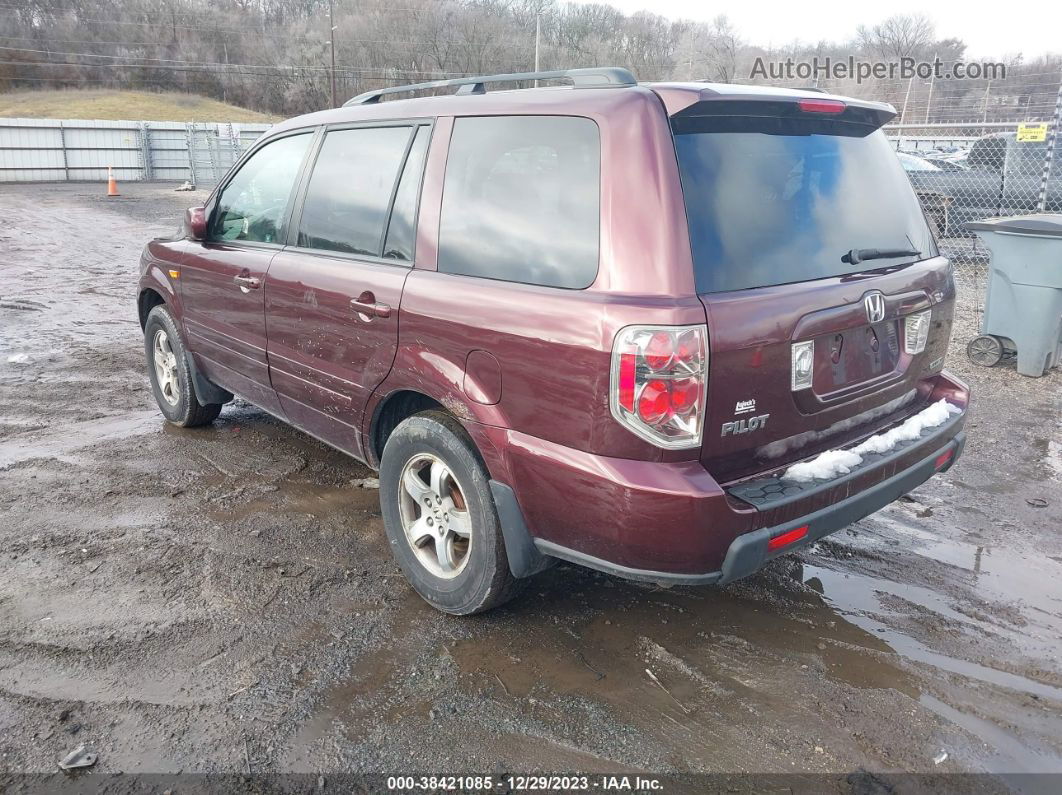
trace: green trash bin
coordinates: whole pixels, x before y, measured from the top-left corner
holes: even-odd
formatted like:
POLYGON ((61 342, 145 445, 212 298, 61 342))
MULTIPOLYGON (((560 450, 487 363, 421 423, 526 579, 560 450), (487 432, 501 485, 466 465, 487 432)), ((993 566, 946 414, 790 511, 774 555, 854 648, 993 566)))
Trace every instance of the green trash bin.
POLYGON ((975 363, 987 366, 997 364, 1006 351, 1017 351, 1017 371, 1025 376, 1041 377, 1051 368, 1062 364, 1062 214, 1038 214, 985 220, 967 223, 966 227, 977 234, 991 253, 991 258, 985 310, 980 335, 968 344, 968 354, 975 363))

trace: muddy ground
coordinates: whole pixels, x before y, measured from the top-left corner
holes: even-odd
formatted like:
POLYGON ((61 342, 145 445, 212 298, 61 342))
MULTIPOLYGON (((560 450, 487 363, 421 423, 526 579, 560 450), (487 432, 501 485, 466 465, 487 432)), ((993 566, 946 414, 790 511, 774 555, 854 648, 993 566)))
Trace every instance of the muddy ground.
MULTIPOLYGON (((522 600, 486 616, 458 620, 430 610, 406 585, 387 551, 376 492, 354 484, 370 471, 243 402, 227 407, 214 427, 184 431, 164 424, 149 391, 134 300, 138 256, 145 239, 174 230, 180 211, 203 194, 174 193, 171 185, 123 185, 121 199, 105 199, 102 185, 0 187, 0 772, 51 772, 63 755, 84 741, 100 754, 94 772, 465 772, 592 771, 763 772, 1058 772, 1062 764, 1062 371, 1038 380, 1018 376, 1011 365, 983 371, 968 364, 962 349, 975 324, 970 295, 964 296, 949 365, 975 388, 966 453, 957 466, 906 499, 745 581, 723 588, 660 588, 637 585, 565 565, 539 576, 522 600)), ((1053 789, 1046 781, 982 777, 978 787, 1053 789)))

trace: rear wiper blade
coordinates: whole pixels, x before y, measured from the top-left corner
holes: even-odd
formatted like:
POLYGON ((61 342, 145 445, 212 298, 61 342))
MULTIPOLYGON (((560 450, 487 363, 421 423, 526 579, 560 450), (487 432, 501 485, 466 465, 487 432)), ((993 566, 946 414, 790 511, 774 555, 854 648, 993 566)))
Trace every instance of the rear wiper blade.
POLYGON ((884 249, 867 248, 863 249, 852 249, 841 257, 842 262, 855 265, 865 261, 909 256, 922 255, 920 251, 913 249, 906 248, 884 249))

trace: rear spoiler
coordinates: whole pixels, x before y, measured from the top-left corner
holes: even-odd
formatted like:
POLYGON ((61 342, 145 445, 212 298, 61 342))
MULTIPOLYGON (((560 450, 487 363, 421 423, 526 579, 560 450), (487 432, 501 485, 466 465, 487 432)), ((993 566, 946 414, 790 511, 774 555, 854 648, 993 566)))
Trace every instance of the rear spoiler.
POLYGON ((890 105, 859 101, 819 94, 786 96, 762 95, 727 96, 713 95, 704 97, 672 115, 672 127, 677 134, 696 132, 776 132, 782 134, 827 134, 863 137, 879 129, 897 114, 890 105))

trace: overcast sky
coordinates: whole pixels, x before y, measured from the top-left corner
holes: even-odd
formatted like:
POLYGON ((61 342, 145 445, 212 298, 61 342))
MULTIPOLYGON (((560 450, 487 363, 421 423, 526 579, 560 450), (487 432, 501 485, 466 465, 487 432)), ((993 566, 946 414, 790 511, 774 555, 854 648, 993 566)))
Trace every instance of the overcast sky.
POLYGON ((680 17, 707 21, 722 13, 730 18, 744 41, 763 46, 784 44, 797 39, 810 43, 821 40, 844 41, 851 38, 860 24, 870 25, 892 14, 923 13, 935 22, 938 37, 960 37, 967 45, 967 57, 998 57, 1023 52, 1028 57, 1062 50, 1062 3, 1057 0, 1037 0, 1013 3, 945 0, 899 0, 878 4, 847 0, 822 0, 808 4, 783 0, 746 0, 742 2, 714 3, 698 0, 605 0, 628 13, 643 9, 672 18, 680 17))

